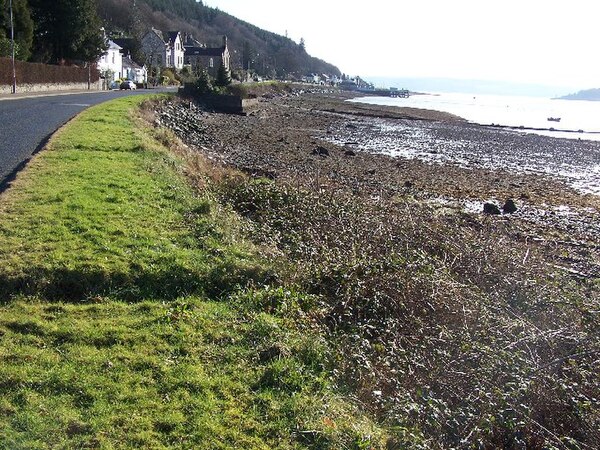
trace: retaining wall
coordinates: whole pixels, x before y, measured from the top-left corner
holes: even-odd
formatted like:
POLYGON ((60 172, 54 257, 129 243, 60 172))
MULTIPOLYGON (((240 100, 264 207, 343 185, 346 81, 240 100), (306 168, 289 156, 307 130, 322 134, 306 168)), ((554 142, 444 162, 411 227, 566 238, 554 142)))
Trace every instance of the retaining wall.
MULTIPOLYGON (((18 93, 24 93, 45 92, 58 91, 81 90, 88 90, 88 82, 81 82, 79 83, 47 83, 25 84, 17 84, 16 91, 18 93)), ((0 94, 12 94, 12 85, 0 84, 0 94)), ((89 89, 94 91, 102 89, 102 82, 99 80, 91 83, 89 89)))

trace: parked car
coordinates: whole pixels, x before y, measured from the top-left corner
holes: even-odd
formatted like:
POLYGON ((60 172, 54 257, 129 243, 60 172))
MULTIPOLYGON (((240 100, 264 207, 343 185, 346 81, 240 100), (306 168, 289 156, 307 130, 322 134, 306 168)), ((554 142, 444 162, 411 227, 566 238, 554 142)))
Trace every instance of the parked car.
POLYGON ((121 82, 120 87, 121 90, 134 90, 136 89, 136 85, 133 81, 129 80, 123 80, 125 81, 121 82))

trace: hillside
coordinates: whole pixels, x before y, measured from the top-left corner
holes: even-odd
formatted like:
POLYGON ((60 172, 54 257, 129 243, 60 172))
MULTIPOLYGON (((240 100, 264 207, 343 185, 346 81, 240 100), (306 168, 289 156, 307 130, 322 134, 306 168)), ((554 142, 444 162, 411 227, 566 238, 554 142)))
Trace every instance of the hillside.
POLYGON ((253 25, 238 19, 216 8, 209 7, 193 0, 137 0, 136 7, 132 8, 132 0, 98 0, 98 12, 107 30, 126 36, 138 36, 152 26, 162 30, 176 30, 191 34, 200 41, 209 45, 219 46, 223 35, 228 35, 233 70, 250 67, 260 75, 283 77, 289 75, 299 76, 312 73, 324 73, 340 75, 340 69, 322 60, 310 56, 301 44, 296 43, 290 39, 261 29, 253 25))
POLYGON ((567 96, 560 97, 560 99, 571 100, 581 100, 596 101, 600 101, 600 88, 582 90, 575 93, 566 95, 567 96))

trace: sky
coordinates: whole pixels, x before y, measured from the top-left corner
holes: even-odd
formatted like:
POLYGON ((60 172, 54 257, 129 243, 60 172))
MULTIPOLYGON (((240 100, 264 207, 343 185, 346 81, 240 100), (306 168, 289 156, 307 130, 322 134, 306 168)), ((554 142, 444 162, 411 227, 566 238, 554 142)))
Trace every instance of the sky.
POLYGON ((205 0, 204 4, 215 7, 269 31, 288 36, 298 43, 303 37, 308 53, 338 66, 341 71, 350 75, 389 77, 441 77, 463 79, 505 81, 577 88, 582 89, 600 87, 600 29, 598 25, 600 4, 597 0, 409 0, 373 0, 362 2, 327 0, 304 0, 291 2, 279 0, 205 0))

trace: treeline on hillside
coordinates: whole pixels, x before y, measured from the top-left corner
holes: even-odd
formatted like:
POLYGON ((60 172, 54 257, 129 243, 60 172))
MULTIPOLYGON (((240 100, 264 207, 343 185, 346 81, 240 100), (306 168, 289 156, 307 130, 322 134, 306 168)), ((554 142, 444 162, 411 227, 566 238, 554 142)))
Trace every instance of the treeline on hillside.
POLYGON ((227 35, 231 56, 232 69, 250 69, 260 75, 284 77, 290 75, 299 76, 312 73, 323 73, 341 75, 338 68, 324 61, 310 56, 306 51, 303 42, 297 43, 288 38, 261 29, 221 11, 217 8, 211 8, 193 0, 137 0, 135 9, 132 0, 98 0, 98 12, 106 28, 119 37, 133 37, 139 40, 142 34, 152 26, 163 31, 179 31, 193 35, 198 40, 210 46, 217 46, 221 44, 223 35, 227 35))
MULTIPOLYGON (((289 75, 298 76, 313 73, 341 74, 338 68, 307 53, 303 41, 297 43, 288 38, 261 29, 221 11, 191 0, 12 0, 15 38, 15 55, 18 60, 48 63, 59 63, 77 61, 94 61, 105 49, 103 27, 114 36, 133 38, 138 44, 143 34, 152 26, 164 31, 176 30, 193 35, 198 40, 210 46, 220 46, 223 34, 229 37, 232 69, 250 69, 260 75, 284 77, 289 75)), ((9 9, 10 0, 0 0, 0 56, 11 56, 11 29, 9 9)))
MULTIPOLYGON (((12 7, 14 31, 15 56, 18 60, 48 63, 59 63, 79 61, 93 61, 104 52, 105 46, 101 22, 97 12, 96 0, 12 0, 12 7)), ((0 0, 0 56, 10 56, 12 52, 11 39, 10 0, 0 0)))

